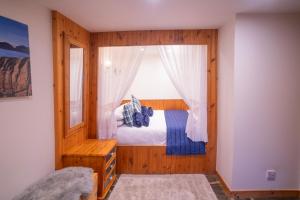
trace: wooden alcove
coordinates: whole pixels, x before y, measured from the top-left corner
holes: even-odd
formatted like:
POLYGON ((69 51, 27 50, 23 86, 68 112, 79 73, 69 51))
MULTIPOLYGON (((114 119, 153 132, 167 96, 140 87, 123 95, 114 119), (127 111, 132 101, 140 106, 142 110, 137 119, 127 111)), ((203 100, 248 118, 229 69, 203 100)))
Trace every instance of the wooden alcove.
MULTIPOLYGON (((216 144, 217 136, 216 121, 217 109, 216 105, 217 99, 217 43, 218 31, 214 29, 204 29, 202 30, 173 30, 151 31, 135 31, 113 32, 106 32, 92 33, 90 47, 91 47, 90 66, 90 95, 89 138, 96 138, 97 129, 96 116, 97 105, 98 53, 99 47, 117 46, 160 45, 185 44, 202 45, 207 45, 208 51, 208 112, 208 135, 207 154, 203 156, 167 156, 165 152, 165 146, 143 146, 139 145, 131 146, 118 146, 117 151, 117 173, 126 173, 143 174, 148 173, 152 174, 161 173, 214 173, 216 168, 216 144)), ((186 109, 186 106, 182 100, 142 100, 145 104, 158 109, 186 109)))
MULTIPOLYGON (((96 139, 97 128, 96 115, 97 106, 98 52, 99 47, 118 46, 155 45, 184 44, 207 45, 208 49, 208 127, 208 135, 207 154, 203 156, 165 156, 165 146, 118 146, 117 151, 117 173, 124 173, 214 173, 216 169, 216 147, 217 133, 216 124, 217 108, 216 104, 217 100, 217 43, 218 31, 214 29, 190 30, 176 30, 142 31, 106 32, 91 33, 71 20, 54 10, 52 14, 53 24, 53 53, 54 83, 55 147, 55 153, 56 169, 62 168, 62 156, 64 152, 73 147, 81 144, 88 139, 96 139), (87 73, 88 85, 86 85, 87 95, 86 123, 74 133, 65 137, 64 130, 64 77, 63 38, 65 33, 69 35, 87 46, 87 54, 89 59, 87 62, 87 73)), ((186 110, 186 106, 182 100, 143 100, 144 103, 154 108, 165 109, 177 108, 186 110)))

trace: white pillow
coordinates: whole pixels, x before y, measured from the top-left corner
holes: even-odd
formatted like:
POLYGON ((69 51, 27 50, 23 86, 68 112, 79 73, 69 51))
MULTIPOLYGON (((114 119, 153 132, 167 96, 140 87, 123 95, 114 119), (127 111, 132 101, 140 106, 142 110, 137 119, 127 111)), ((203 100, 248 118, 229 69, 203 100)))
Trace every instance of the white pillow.
POLYGON ((123 120, 124 119, 123 114, 123 109, 124 105, 120 105, 122 106, 117 107, 114 112, 115 119, 118 120, 116 121, 123 120))

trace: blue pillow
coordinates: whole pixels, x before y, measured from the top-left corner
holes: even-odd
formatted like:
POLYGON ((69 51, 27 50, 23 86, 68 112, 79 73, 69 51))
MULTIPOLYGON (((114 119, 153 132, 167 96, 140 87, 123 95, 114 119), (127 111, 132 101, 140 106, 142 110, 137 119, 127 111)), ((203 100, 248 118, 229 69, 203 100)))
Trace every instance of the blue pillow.
POLYGON ((143 115, 141 113, 137 112, 136 111, 133 115, 133 126, 137 127, 141 127, 143 124, 143 115))
POLYGON ((142 123, 143 121, 143 126, 148 127, 149 125, 150 119, 148 115, 143 115, 143 119, 142 123))
POLYGON ((130 104, 125 104, 123 108, 123 114, 122 112, 124 119, 124 123, 129 126, 133 126, 133 114, 134 112, 132 104, 128 103, 130 104))
POLYGON ((145 106, 141 106, 141 113, 144 115, 148 115, 148 108, 145 106))
POLYGON ((133 106, 134 112, 141 112, 141 105, 139 100, 132 95, 132 100, 131 101, 133 106))
POLYGON ((149 117, 153 116, 153 111, 152 107, 148 107, 148 116, 151 116, 149 117))

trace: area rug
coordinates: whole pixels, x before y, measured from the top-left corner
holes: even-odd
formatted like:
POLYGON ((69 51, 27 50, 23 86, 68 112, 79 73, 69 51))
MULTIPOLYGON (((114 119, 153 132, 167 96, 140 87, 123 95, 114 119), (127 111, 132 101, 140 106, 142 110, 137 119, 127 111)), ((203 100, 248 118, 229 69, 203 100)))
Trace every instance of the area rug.
POLYGON ((163 175, 128 175, 125 174, 121 175, 112 192, 108 200, 218 200, 205 176, 201 174, 185 174, 163 175))

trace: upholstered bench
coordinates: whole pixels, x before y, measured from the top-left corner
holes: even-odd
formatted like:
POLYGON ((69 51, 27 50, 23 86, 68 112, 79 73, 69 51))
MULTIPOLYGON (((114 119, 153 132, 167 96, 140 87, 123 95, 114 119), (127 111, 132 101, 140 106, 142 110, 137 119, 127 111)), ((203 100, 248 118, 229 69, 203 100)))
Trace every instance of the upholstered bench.
POLYGON ((43 178, 34 184, 30 186, 23 192, 14 198, 13 200, 29 200, 27 199, 36 200, 97 200, 97 174, 95 174, 91 168, 79 167, 69 167, 59 170, 58 170, 43 178))

